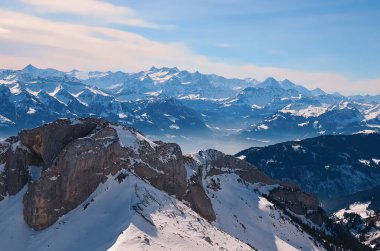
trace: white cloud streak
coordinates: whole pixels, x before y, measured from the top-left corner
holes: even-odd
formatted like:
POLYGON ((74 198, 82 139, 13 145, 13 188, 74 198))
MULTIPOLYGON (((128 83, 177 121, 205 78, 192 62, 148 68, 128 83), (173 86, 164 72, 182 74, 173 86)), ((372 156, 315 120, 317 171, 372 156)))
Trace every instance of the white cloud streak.
POLYGON ((22 0, 22 2, 33 7, 36 11, 44 13, 60 13, 71 14, 99 20, 110 23, 115 23, 138 27, 160 29, 170 29, 174 27, 171 25, 161 25, 149 22, 142 19, 138 18, 136 14, 132 9, 97 0, 22 0))
POLYGON ((85 70, 111 70, 138 71, 154 66, 174 66, 192 71, 198 70, 203 72, 219 74, 228 77, 252 77, 262 80, 270 76, 280 79, 286 78, 310 88, 319 87, 329 92, 338 91, 345 94, 363 93, 378 94, 380 90, 380 79, 375 79, 355 81, 338 74, 322 72, 308 72, 272 67, 262 67, 249 64, 238 64, 212 59, 195 53, 186 46, 180 43, 163 43, 148 39, 135 33, 109 28, 90 26, 79 24, 71 24, 49 20, 18 12, 0 9, 0 42, 15 51, 5 51, 0 47, 1 68, 21 68, 30 63, 43 68, 49 67, 64 70, 70 70, 74 68, 85 70))

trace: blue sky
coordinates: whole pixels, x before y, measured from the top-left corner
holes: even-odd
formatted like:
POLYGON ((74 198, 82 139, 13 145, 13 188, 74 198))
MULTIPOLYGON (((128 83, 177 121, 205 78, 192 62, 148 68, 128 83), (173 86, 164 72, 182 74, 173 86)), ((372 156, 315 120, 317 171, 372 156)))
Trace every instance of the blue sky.
POLYGON ((252 77, 261 80, 269 76, 273 76, 279 79, 288 79, 311 88, 320 87, 328 91, 337 91, 347 94, 361 93, 380 94, 380 1, 356 1, 348 0, 322 1, 302 0, 265 1, 243 0, 195 0, 191 1, 157 0, 132 1, 126 0, 101 1, 95 0, 67 1, 49 0, 0 0, 0 59, 3 64, 1 68, 19 68, 28 63, 43 67, 53 67, 64 70, 75 68, 86 70, 114 70, 135 71, 147 69, 151 66, 176 66, 180 68, 224 75, 228 77, 252 77))
POLYGON ((165 33, 146 30, 144 34, 154 39, 165 41, 179 40, 185 43, 198 52, 213 57, 252 63, 264 66, 288 67, 296 69, 316 71, 329 71, 340 72, 357 78, 368 77, 377 77, 380 71, 380 1, 249 1, 189 1, 185 4, 175 5, 176 1, 145 1, 145 5, 139 1, 129 1, 132 6, 138 11, 163 9, 161 14, 154 14, 158 11, 150 11, 146 18, 151 18, 155 22, 173 23, 178 25, 178 29, 165 33), (131 4, 138 2, 136 6, 131 4))

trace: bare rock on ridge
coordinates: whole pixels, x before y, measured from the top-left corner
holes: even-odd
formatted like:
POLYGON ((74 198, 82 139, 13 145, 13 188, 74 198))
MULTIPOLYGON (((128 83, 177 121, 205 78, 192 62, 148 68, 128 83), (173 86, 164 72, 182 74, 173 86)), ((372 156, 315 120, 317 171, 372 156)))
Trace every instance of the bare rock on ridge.
POLYGON ((124 168, 131 169, 136 175, 162 190, 180 197, 184 194, 186 187, 186 176, 182 158, 182 153, 178 145, 152 142, 145 138, 141 133, 134 129, 110 124, 104 124, 94 129, 91 134, 81 138, 74 139, 64 146, 51 166, 47 166, 40 179, 30 185, 28 190, 24 197, 24 217, 27 224, 38 231, 51 225, 61 216, 75 208, 94 192, 98 185, 106 180, 108 175, 114 175, 124 168))
POLYGON ((100 128, 104 126, 107 122, 100 119, 88 118, 86 119, 77 119, 73 120, 67 119, 63 119, 29 130, 24 130, 19 133, 19 137, 22 144, 27 147, 37 156, 42 160, 45 169, 51 165, 64 146, 76 139, 87 135, 97 127, 100 128))
POLYGON ((194 175, 190 175, 188 182, 188 187, 184 199, 189 202, 192 209, 200 214, 204 218, 210 221, 214 221, 216 218, 215 212, 214 212, 210 198, 207 195, 203 186, 203 182, 202 169, 197 161, 190 157, 185 157, 185 164, 187 167, 187 169, 193 170, 197 170, 194 175))

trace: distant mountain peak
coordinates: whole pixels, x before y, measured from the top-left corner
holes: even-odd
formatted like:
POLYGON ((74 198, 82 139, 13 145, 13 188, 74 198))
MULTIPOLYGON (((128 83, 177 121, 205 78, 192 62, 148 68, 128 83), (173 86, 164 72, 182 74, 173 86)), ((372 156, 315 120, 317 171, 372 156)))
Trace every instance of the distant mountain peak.
POLYGON ((39 69, 31 64, 28 64, 27 66, 22 69, 22 71, 26 71, 31 72, 38 70, 39 70, 39 69))
POLYGON ((266 78, 263 82, 270 83, 278 83, 278 82, 275 78, 271 77, 266 78))
POLYGON ((165 70, 178 72, 180 70, 176 67, 171 67, 173 68, 169 67, 163 67, 162 70, 165 70))
MULTIPOLYGON (((338 92, 334 92, 333 94, 332 92, 332 95, 340 97, 344 96, 338 92)), ((326 93, 319 88, 318 88, 314 90, 318 90, 324 93, 324 94, 326 93)), ((368 93, 366 96, 369 97, 368 93)))
POLYGON ((281 82, 282 85, 290 86, 294 86, 297 84, 295 84, 289 80, 287 79, 286 79, 282 81, 281 82))
POLYGON ((154 66, 153 66, 148 70, 151 71, 157 71, 160 69, 158 68, 154 66))
POLYGON ((166 71, 170 73, 174 73, 179 72, 179 69, 176 67, 166 67, 158 68, 154 66, 153 66, 148 70, 151 72, 162 72, 166 71))
POLYGON ((323 90, 319 88, 316 88, 312 90, 312 93, 316 95, 325 95, 326 94, 323 90))
POLYGON ((268 78, 264 80, 264 81, 259 84, 258 83, 258 87, 268 88, 267 87, 281 88, 281 86, 279 82, 275 79, 272 77, 268 77, 268 78))

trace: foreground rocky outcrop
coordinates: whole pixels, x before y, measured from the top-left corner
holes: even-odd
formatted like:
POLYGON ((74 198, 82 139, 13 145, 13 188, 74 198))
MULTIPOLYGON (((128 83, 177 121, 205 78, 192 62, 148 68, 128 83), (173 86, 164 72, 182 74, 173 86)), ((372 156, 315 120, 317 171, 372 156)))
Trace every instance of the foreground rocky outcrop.
POLYGON ((178 145, 159 142, 154 143, 145 138, 142 134, 134 129, 111 124, 103 120, 95 119, 81 119, 79 120, 61 120, 30 130, 23 131, 16 137, 8 139, 2 146, 2 158, 5 166, 1 176, 4 181, 0 191, 2 196, 16 194, 29 182, 28 190, 24 198, 24 216, 27 223, 35 229, 44 229, 53 223, 60 217, 80 204, 96 189, 98 185, 106 180, 108 175, 113 175, 123 168, 132 168, 135 173, 158 188, 176 196, 181 197, 186 191, 186 174, 183 165, 182 152, 178 145), (41 176, 34 181, 29 171, 31 165, 40 168, 41 176))
MULTIPOLYGON (((247 162, 214 150, 202 151, 196 154, 184 156, 180 148, 177 144, 149 140, 140 132, 132 128, 111 123, 101 119, 88 118, 84 119, 62 119, 31 130, 26 130, 0 144, 0 201, 6 196, 16 194, 27 185, 27 190, 23 198, 23 215, 26 223, 35 230, 42 230, 54 224, 58 219, 83 203, 103 183, 112 177, 121 182, 126 178, 123 169, 158 189, 181 200, 201 216, 211 222, 220 222, 220 209, 215 209, 215 192, 225 188, 221 184, 221 178, 233 179, 233 183, 245 190, 253 186, 255 191, 248 192, 262 195, 275 207, 287 214, 290 219, 303 219, 307 222, 300 221, 299 225, 307 228, 313 225, 317 227, 309 234, 319 236, 325 232, 326 216, 319 206, 318 200, 310 194, 304 192, 293 184, 273 180, 247 162)), ((340 241, 334 242, 323 236, 323 241, 333 246, 345 245, 340 241)), ((238 223, 245 229, 244 223, 238 223)), ((334 232, 330 228, 326 231, 334 232)))

